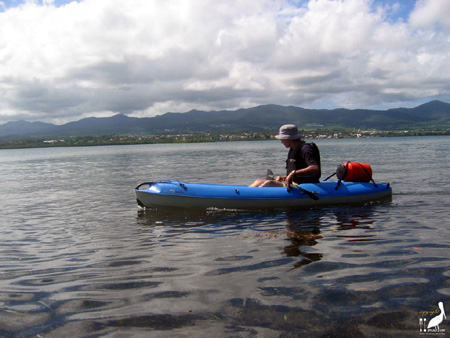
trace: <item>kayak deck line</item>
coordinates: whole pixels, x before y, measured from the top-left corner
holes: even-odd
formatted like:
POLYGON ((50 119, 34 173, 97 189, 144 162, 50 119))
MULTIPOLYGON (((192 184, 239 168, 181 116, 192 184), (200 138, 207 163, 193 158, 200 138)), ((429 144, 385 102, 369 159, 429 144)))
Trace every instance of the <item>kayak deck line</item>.
POLYGON ((167 207, 188 208, 207 208, 211 207, 241 209, 258 208, 306 207, 339 204, 362 203, 392 196, 392 189, 389 183, 385 183, 347 182, 343 181, 338 185, 338 181, 322 181, 318 183, 308 183, 297 186, 292 186, 289 192, 285 187, 250 187, 246 185, 230 185, 220 184, 190 183, 174 180, 156 181, 141 183, 135 189, 136 198, 139 206, 149 208, 167 207))

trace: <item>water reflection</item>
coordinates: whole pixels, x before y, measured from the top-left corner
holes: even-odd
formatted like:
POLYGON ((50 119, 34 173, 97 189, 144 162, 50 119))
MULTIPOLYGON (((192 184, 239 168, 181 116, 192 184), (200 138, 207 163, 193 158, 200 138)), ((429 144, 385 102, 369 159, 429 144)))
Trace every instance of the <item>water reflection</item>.
POLYGON ((326 212, 320 209, 314 210, 291 211, 286 213, 287 227, 286 237, 290 244, 284 247, 283 250, 284 254, 288 257, 301 257, 301 260, 293 264, 293 268, 298 268, 311 263, 316 262, 322 259, 324 253, 312 252, 311 251, 310 247, 315 246, 322 237, 321 228, 324 225, 322 220, 325 216, 326 212))
MULTIPOLYGON (((137 215, 137 225, 153 233, 153 239, 162 241, 189 233, 206 234, 217 236, 239 236, 246 240, 254 239, 259 241, 282 240, 283 244, 281 248, 282 255, 287 258, 297 258, 290 263, 292 270, 323 260, 325 253, 320 250, 323 246, 317 246, 325 236, 329 238, 344 239, 347 243, 358 242, 369 242, 377 240, 377 233, 372 229, 376 221, 375 215, 379 204, 368 204, 362 206, 336 207, 290 210, 237 210, 211 209, 207 210, 193 209, 139 209, 137 215)), ((226 268, 211 274, 219 274, 263 268, 261 264, 254 266, 226 268)), ((227 258, 221 258, 216 261, 238 260, 232 255, 227 258)), ((285 264, 286 262, 282 260, 278 264, 285 264)), ((359 252, 356 248, 353 252, 359 252)))

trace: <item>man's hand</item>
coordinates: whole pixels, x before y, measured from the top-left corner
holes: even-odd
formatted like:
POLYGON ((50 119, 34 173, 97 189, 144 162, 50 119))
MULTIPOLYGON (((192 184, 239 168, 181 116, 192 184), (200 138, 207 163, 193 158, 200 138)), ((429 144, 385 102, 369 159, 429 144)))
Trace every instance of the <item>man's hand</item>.
POLYGON ((287 177, 286 176, 285 182, 287 189, 288 193, 290 190, 290 185, 295 175, 293 170, 287 177))

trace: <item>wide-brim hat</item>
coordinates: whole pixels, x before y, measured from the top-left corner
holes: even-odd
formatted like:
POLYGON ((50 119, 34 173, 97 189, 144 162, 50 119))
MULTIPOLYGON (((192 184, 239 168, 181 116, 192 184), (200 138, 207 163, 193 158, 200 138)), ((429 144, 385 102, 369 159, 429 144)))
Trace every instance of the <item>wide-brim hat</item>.
POLYGON ((279 135, 276 135, 275 138, 281 140, 298 139, 302 136, 298 133, 298 129, 296 125, 291 124, 287 124, 282 126, 281 126, 279 130, 279 135))

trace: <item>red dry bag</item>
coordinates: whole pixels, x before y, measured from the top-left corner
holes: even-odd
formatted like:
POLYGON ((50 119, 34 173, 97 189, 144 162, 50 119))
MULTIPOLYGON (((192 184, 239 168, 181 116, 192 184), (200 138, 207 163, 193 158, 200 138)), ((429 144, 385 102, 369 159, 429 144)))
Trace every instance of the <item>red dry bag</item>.
POLYGON ((370 165, 365 163, 360 163, 352 162, 348 161, 343 164, 339 165, 336 171, 337 178, 344 181, 351 182, 367 182, 372 181, 372 170, 370 165))

